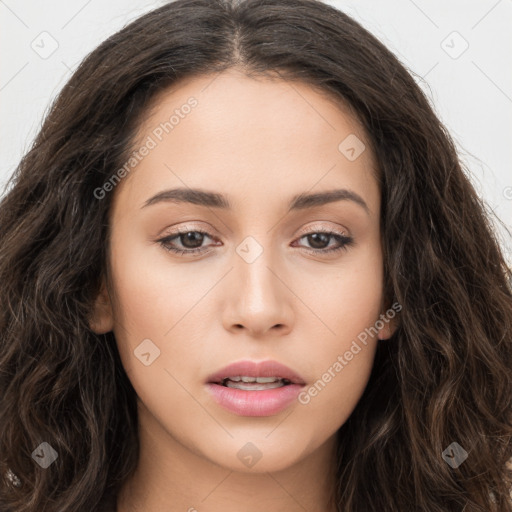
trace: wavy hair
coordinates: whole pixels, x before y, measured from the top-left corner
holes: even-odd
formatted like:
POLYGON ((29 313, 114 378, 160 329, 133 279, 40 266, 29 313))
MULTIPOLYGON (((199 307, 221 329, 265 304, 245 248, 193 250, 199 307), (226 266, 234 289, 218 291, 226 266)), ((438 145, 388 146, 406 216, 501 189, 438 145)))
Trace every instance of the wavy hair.
POLYGON ((336 504, 344 512, 462 511, 512 512, 510 493, 512 474, 506 463, 512 456, 512 280, 489 211, 472 186, 449 133, 436 116, 426 96, 400 61, 376 38, 348 15, 318 0, 176 0, 142 16, 103 42, 83 60, 52 104, 37 136, 9 182, 0 206, 0 506, 1 512, 52 512, 97 510, 103 496, 115 495, 138 464, 137 398, 121 363, 113 334, 95 335, 88 321, 101 281, 108 271, 109 215, 112 193, 99 200, 96 193, 128 159, 139 124, 155 95, 185 77, 215 74, 236 66, 250 76, 270 76, 305 83, 348 106, 363 125, 376 157, 381 198, 381 228, 387 300, 401 304, 398 328, 390 340, 379 343, 371 377, 358 405, 338 433, 336 504), (45 441, 59 456, 46 471, 34 460, 45 441), (457 468, 447 463, 457 442, 468 456, 457 468))

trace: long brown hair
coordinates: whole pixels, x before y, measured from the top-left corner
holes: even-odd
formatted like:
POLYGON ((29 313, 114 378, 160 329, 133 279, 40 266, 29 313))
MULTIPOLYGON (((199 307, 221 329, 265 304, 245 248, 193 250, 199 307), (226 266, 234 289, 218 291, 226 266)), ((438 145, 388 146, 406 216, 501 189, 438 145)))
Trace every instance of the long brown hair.
POLYGON ((235 65, 251 76, 278 73, 283 79, 307 83, 349 106, 365 127, 379 166, 378 176, 382 199, 381 226, 387 300, 401 305, 399 326, 392 338, 379 344, 370 381, 354 412, 339 431, 338 484, 332 495, 342 512, 465 511, 512 511, 509 493, 512 479, 506 463, 512 456, 512 278, 497 241, 489 214, 467 178, 452 140, 411 75, 382 43, 349 16, 317 0, 175 0, 141 17, 105 41, 83 61, 55 100, 35 141, 16 169, 0 206, 0 511, 5 512, 95 511, 103 492, 116 493, 136 467, 138 454, 137 413, 134 390, 123 369, 113 334, 94 335, 87 320, 106 268, 111 192, 99 199, 97 192, 128 159, 138 124, 154 95, 185 77, 219 73, 235 65), (47 470, 35 463, 34 453, 46 442, 59 456, 47 470), (461 464, 448 464, 446 455, 466 454, 461 464))

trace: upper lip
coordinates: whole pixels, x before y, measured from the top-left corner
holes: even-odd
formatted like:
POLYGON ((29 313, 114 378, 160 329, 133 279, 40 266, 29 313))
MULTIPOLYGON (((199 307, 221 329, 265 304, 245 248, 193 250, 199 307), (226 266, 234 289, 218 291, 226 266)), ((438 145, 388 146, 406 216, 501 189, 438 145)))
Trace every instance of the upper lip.
POLYGON ((274 360, 269 360, 258 362, 247 360, 242 360, 231 364, 214 373, 207 378, 207 383, 219 383, 229 377, 237 376, 260 377, 275 377, 289 380, 291 383, 303 385, 306 383, 299 374, 286 366, 274 360))

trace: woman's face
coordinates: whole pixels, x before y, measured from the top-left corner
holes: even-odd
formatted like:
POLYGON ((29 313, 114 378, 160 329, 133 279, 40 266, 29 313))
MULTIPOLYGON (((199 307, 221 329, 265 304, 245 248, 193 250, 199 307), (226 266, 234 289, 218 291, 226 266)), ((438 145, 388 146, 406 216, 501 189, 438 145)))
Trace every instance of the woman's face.
MULTIPOLYGON (((123 364, 137 394, 141 428, 150 430, 155 439, 172 442, 218 465, 240 471, 274 471, 290 466, 327 443, 352 413, 369 379, 378 338, 390 337, 392 324, 384 321, 377 337, 372 329, 385 311, 383 300, 383 266, 379 228, 380 193, 374 176, 375 163, 361 126, 341 108, 305 84, 249 78, 232 70, 219 75, 191 79, 157 97, 152 111, 141 126, 133 157, 112 193, 110 260, 111 271, 110 298, 100 299, 91 325, 96 332, 114 331, 123 364), (300 380, 299 384, 237 382, 237 377, 251 373, 250 365, 221 372, 224 367, 239 362, 275 361, 291 369, 300 380), (221 377, 236 377, 223 385, 221 377)), ((253 366, 257 375, 285 377, 282 369, 253 366)))

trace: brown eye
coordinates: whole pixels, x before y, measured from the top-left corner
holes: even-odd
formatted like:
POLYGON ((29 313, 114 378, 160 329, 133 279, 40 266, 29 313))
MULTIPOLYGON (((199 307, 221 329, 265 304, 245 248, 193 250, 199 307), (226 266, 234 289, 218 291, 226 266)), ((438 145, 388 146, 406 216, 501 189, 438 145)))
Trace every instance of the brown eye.
POLYGON ((201 246, 206 238, 213 238, 206 232, 198 230, 189 230, 185 231, 179 231, 158 241, 165 250, 181 254, 188 254, 204 252, 207 249, 201 246), (181 245, 176 246, 177 242, 181 245))
POLYGON ((354 242, 353 238, 336 232, 328 231, 316 231, 304 235, 299 238, 299 240, 305 239, 310 246, 304 248, 310 252, 318 254, 335 252, 343 249, 347 250, 354 242), (329 247, 331 240, 333 240, 338 243, 333 247, 329 247))
POLYGON ((324 233, 313 233, 306 236, 308 243, 315 249, 322 249, 326 248, 329 244, 330 240, 332 239, 332 235, 324 233))
POLYGON ((178 237, 180 241, 185 248, 191 249, 196 248, 201 246, 204 239, 204 234, 196 231, 190 231, 179 235, 178 237))

